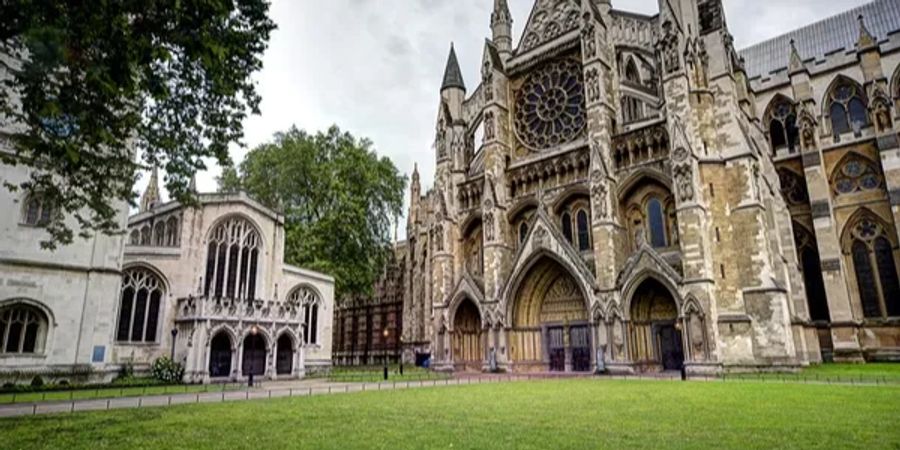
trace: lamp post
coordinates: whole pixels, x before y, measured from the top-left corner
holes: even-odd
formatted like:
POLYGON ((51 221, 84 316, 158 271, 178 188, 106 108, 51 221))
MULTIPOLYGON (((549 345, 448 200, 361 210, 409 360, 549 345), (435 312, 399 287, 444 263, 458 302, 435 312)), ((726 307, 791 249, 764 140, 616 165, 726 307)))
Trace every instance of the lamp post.
POLYGON ((250 366, 248 382, 248 387, 254 387, 254 380, 255 358, 255 340, 258 330, 257 326, 253 325, 251 329, 251 335, 253 340, 251 349, 250 362, 250 366))
POLYGON ((402 343, 403 345, 403 340, 402 336, 398 339, 398 343, 399 349, 398 347, 399 363, 399 372, 400 376, 403 376, 403 350, 402 343))
POLYGON ((178 333, 178 329, 174 327, 171 331, 172 342, 171 343, 171 354, 170 358, 174 361, 175 351, 176 337, 178 333))
POLYGON ((388 380, 388 371, 387 344, 387 340, 389 336, 389 329, 385 328, 383 331, 383 335, 384 339, 383 344, 385 350, 383 356, 384 366, 383 377, 384 375, 384 380, 388 380))

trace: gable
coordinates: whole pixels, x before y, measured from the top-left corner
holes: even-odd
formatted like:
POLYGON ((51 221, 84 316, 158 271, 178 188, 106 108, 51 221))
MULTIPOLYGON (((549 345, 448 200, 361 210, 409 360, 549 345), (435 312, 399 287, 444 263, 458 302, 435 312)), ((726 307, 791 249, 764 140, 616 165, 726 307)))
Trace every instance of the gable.
POLYGON ((522 35, 522 39, 516 52, 518 54, 529 51, 543 43, 553 40, 579 27, 580 9, 577 3, 573 0, 537 0, 522 35))

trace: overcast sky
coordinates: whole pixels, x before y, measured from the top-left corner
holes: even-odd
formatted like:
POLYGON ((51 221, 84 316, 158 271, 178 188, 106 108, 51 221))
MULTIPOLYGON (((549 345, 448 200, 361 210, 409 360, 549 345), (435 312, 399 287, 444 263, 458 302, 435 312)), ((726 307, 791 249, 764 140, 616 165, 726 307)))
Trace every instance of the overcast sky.
MULTIPOLYGON (((379 154, 389 156, 403 173, 411 173, 414 163, 418 162, 424 189, 431 187, 434 162, 432 143, 442 75, 451 41, 455 43, 467 87, 471 90, 477 86, 484 39, 490 36, 489 20, 493 0, 272 0, 270 15, 277 24, 264 59, 264 68, 256 77, 262 98, 261 115, 248 118, 245 123, 246 143, 249 148, 268 141, 274 133, 295 126, 310 131, 323 130, 334 123, 357 136, 372 138, 379 154)), ((739 49, 865 3, 861 0, 725 0, 726 19, 739 49)), ((534 0, 508 0, 514 20, 514 40, 518 42, 534 0)), ((658 10, 658 0, 613 0, 613 8, 655 15, 658 10)), ((197 177, 200 192, 215 191, 218 167, 197 177)), ((236 163, 242 159, 247 150, 235 147, 232 154, 236 163)))

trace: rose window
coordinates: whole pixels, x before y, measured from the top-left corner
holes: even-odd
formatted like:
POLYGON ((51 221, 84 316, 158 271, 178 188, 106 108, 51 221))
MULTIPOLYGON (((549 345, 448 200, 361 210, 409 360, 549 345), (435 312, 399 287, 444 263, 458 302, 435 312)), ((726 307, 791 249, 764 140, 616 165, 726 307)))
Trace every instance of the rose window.
POLYGON ((540 150, 570 142, 579 137, 585 128, 585 103, 582 71, 580 66, 572 61, 559 61, 548 65, 529 76, 517 94, 516 101, 515 130, 518 137, 523 144, 534 150, 540 150))
POLYGON ((833 180, 834 187, 838 194, 848 194, 856 192, 872 191, 879 188, 882 184, 882 178, 878 169, 871 163, 858 157, 854 156, 844 163, 837 172, 833 180))

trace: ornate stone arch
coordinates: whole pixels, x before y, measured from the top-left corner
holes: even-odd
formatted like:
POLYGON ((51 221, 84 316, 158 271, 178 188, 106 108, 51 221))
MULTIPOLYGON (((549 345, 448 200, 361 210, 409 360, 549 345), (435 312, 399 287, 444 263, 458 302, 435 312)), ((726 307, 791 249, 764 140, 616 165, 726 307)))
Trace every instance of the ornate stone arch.
POLYGON ((265 255, 269 253, 267 243, 261 227, 253 218, 241 212, 227 213, 218 218, 207 228, 203 244, 206 256, 206 265, 204 273, 204 295, 218 297, 227 297, 242 300, 252 300, 263 287, 262 280, 266 269, 265 265, 266 259, 265 255), (237 267, 232 266, 231 261, 237 261, 237 267), (248 270, 243 270, 245 263, 248 270), (228 255, 236 250, 236 254, 228 255))
MULTIPOLYGON (((256 334, 262 337, 266 345, 266 351, 269 352, 274 348, 275 341, 269 329, 263 326, 255 325, 256 334)), ((247 325, 241 333, 241 337, 240 341, 241 345, 246 340, 248 336, 252 335, 254 330, 254 325, 247 325)))
POLYGON ((768 141, 772 155, 779 149, 787 148, 792 153, 798 152, 800 145, 800 130, 798 109, 794 100, 779 92, 770 101, 763 116, 763 123, 764 133, 768 141))
POLYGON ((292 328, 287 326, 283 326, 277 329, 274 334, 275 338, 274 342, 277 342, 283 336, 287 336, 291 341, 292 351, 296 351, 299 349, 301 340, 299 334, 292 328))
POLYGON ((678 318, 683 316, 683 300, 678 290, 678 281, 661 271, 654 270, 649 268, 643 268, 633 275, 623 286, 621 290, 622 296, 624 303, 622 307, 626 320, 631 320, 631 311, 633 298, 638 288, 646 281, 651 279, 657 282, 661 285, 668 291, 676 305, 678 318))
POLYGON ((592 312, 592 294, 591 283, 584 279, 579 271, 567 260, 549 249, 541 248, 531 253, 516 273, 507 284, 502 297, 505 303, 507 323, 511 323, 514 316, 515 306, 515 297, 524 281, 535 265, 541 262, 544 258, 548 258, 558 264, 576 281, 576 285, 584 300, 585 311, 592 312))
POLYGON ((229 324, 219 324, 210 329, 208 333, 207 333, 205 346, 209 347, 212 341, 215 337, 217 335, 224 332, 231 344, 231 352, 236 352, 243 339, 239 339, 237 331, 229 324))
MULTIPOLYGON (((826 125, 829 133, 834 134, 832 113, 831 113, 833 101, 838 101, 843 105, 847 123, 851 124, 849 105, 851 99, 858 98, 862 103, 863 108, 867 110, 869 105, 869 100, 863 87, 859 82, 843 74, 839 74, 833 79, 824 93, 820 104, 823 121, 826 125), (839 89, 846 86, 850 91, 847 98, 842 98, 837 95, 841 92, 839 89)), ((871 122, 868 117, 868 113, 866 113, 867 125, 871 122)))
POLYGON ((134 261, 123 264, 122 268, 122 272, 133 269, 143 269, 148 271, 155 275, 163 285, 163 288, 167 294, 171 292, 170 287, 170 282, 163 272, 154 265, 145 261, 134 261))
POLYGON ((855 151, 848 151, 831 169, 828 175, 829 184, 834 194, 839 196, 859 192, 877 190, 885 184, 884 176, 879 162, 867 156, 855 151))
POLYGON ((628 196, 635 187, 640 186, 647 178, 659 183, 672 193, 673 187, 672 178, 657 170, 648 168, 640 168, 627 176, 619 185, 617 191, 617 198, 620 203, 628 196))

